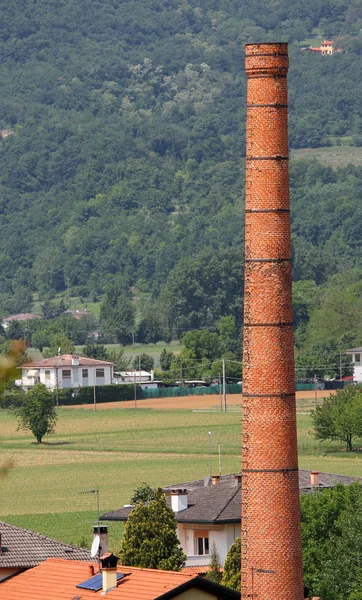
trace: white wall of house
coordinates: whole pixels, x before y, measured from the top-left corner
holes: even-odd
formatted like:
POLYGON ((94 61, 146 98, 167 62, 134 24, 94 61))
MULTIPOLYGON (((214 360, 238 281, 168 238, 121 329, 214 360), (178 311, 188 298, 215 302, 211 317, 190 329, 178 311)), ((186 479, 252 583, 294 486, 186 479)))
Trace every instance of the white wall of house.
POLYGON ((350 352, 349 350, 348 354, 352 356, 353 368, 353 381, 360 382, 362 382, 362 350, 359 352, 350 352))
POLYGON ((34 369, 22 369, 22 386, 28 389, 32 387, 35 383, 40 382, 50 389, 76 388, 82 386, 107 385, 112 383, 112 365, 89 366, 71 365, 70 366, 54 367, 34 369), (38 371, 38 377, 28 377, 29 371, 33 373, 35 370, 38 371))
MULTIPOLYGON (((241 536, 241 527, 240 523, 220 525, 210 525, 210 527, 204 524, 184 524, 178 523, 178 534, 182 548, 187 556, 186 566, 205 566, 210 564, 211 554, 213 543, 215 543, 218 552, 221 565, 225 565, 224 564, 228 550, 237 537, 241 536), (208 542, 208 553, 199 554, 199 549, 198 536, 207 536, 208 542)), ((200 545, 205 551, 205 542, 201 542, 200 545)))

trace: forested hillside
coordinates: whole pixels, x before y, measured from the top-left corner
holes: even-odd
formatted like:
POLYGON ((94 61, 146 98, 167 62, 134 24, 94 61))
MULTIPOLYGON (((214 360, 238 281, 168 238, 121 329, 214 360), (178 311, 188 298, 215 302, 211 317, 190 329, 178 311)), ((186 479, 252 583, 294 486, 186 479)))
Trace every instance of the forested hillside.
MULTIPOLYGON (((0 182, 0 313, 30 310, 35 293, 41 301, 61 293, 99 297, 116 281, 150 294, 158 309, 178 333, 197 326, 214 328, 221 315, 234 315, 240 325, 242 286, 243 204, 245 106, 244 43, 254 41, 285 40, 290 42, 290 143, 292 148, 362 144, 362 0, 124 0, 22 0, 0 3, 0 126, 2 130, 0 182), (300 50, 316 34, 337 40, 343 51, 328 58, 300 50)), ((362 170, 351 166, 333 170, 314 161, 292 161, 291 176, 295 280, 328 286, 331 275, 362 267, 362 170)))

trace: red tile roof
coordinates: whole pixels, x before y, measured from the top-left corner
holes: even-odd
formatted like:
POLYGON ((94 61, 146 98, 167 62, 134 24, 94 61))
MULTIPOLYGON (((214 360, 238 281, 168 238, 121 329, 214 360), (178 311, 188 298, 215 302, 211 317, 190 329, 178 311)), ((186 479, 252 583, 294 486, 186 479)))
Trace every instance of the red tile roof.
MULTIPOLYGON (((101 590, 96 592, 75 587, 90 578, 88 563, 77 561, 68 561, 60 559, 49 559, 39 565, 0 584, 1 596, 2 600, 71 600, 78 596, 83 600, 99 599, 104 597, 101 590)), ((129 573, 126 577, 120 581, 117 588, 107 593, 110 600, 153 600, 189 581, 194 575, 187 575, 183 573, 145 569, 141 569, 133 567, 118 567, 117 572, 129 573)))
MULTIPOLYGON (((38 368, 57 367, 72 366, 72 360, 75 356, 70 354, 66 354, 64 355, 58 356, 41 360, 34 361, 34 362, 21 365, 21 368, 27 368, 31 369, 38 368)), ((79 366, 83 367, 86 366, 91 366, 112 365, 112 362, 105 361, 79 356, 79 366)))
POLYGON ((3 319, 4 322, 19 321, 24 321, 34 319, 40 319, 42 318, 38 315, 33 314, 29 313, 19 313, 21 314, 12 315, 8 316, 3 319))

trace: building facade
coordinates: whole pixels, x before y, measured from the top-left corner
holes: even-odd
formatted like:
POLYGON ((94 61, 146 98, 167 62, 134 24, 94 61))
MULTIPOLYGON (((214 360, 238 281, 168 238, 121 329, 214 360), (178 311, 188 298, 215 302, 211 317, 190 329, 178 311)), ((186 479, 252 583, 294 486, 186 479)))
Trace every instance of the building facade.
POLYGON ((26 391, 34 387, 35 384, 41 383, 51 390, 70 388, 76 389, 83 386, 107 385, 112 383, 113 373, 113 363, 74 355, 62 355, 55 357, 36 361, 22 365, 22 378, 16 381, 17 385, 26 391))

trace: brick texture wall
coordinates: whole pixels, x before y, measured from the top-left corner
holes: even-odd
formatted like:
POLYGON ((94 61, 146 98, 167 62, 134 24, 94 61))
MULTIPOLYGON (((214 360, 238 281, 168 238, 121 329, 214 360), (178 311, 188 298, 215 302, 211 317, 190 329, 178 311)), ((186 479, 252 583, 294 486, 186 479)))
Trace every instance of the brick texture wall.
POLYGON ((248 79, 247 102, 245 257, 244 350, 243 384, 242 507, 242 597, 260 600, 302 600, 303 596, 296 421, 292 317, 291 243, 290 238, 287 108, 287 85, 288 53, 287 44, 248 44, 246 48, 246 70, 248 79))

